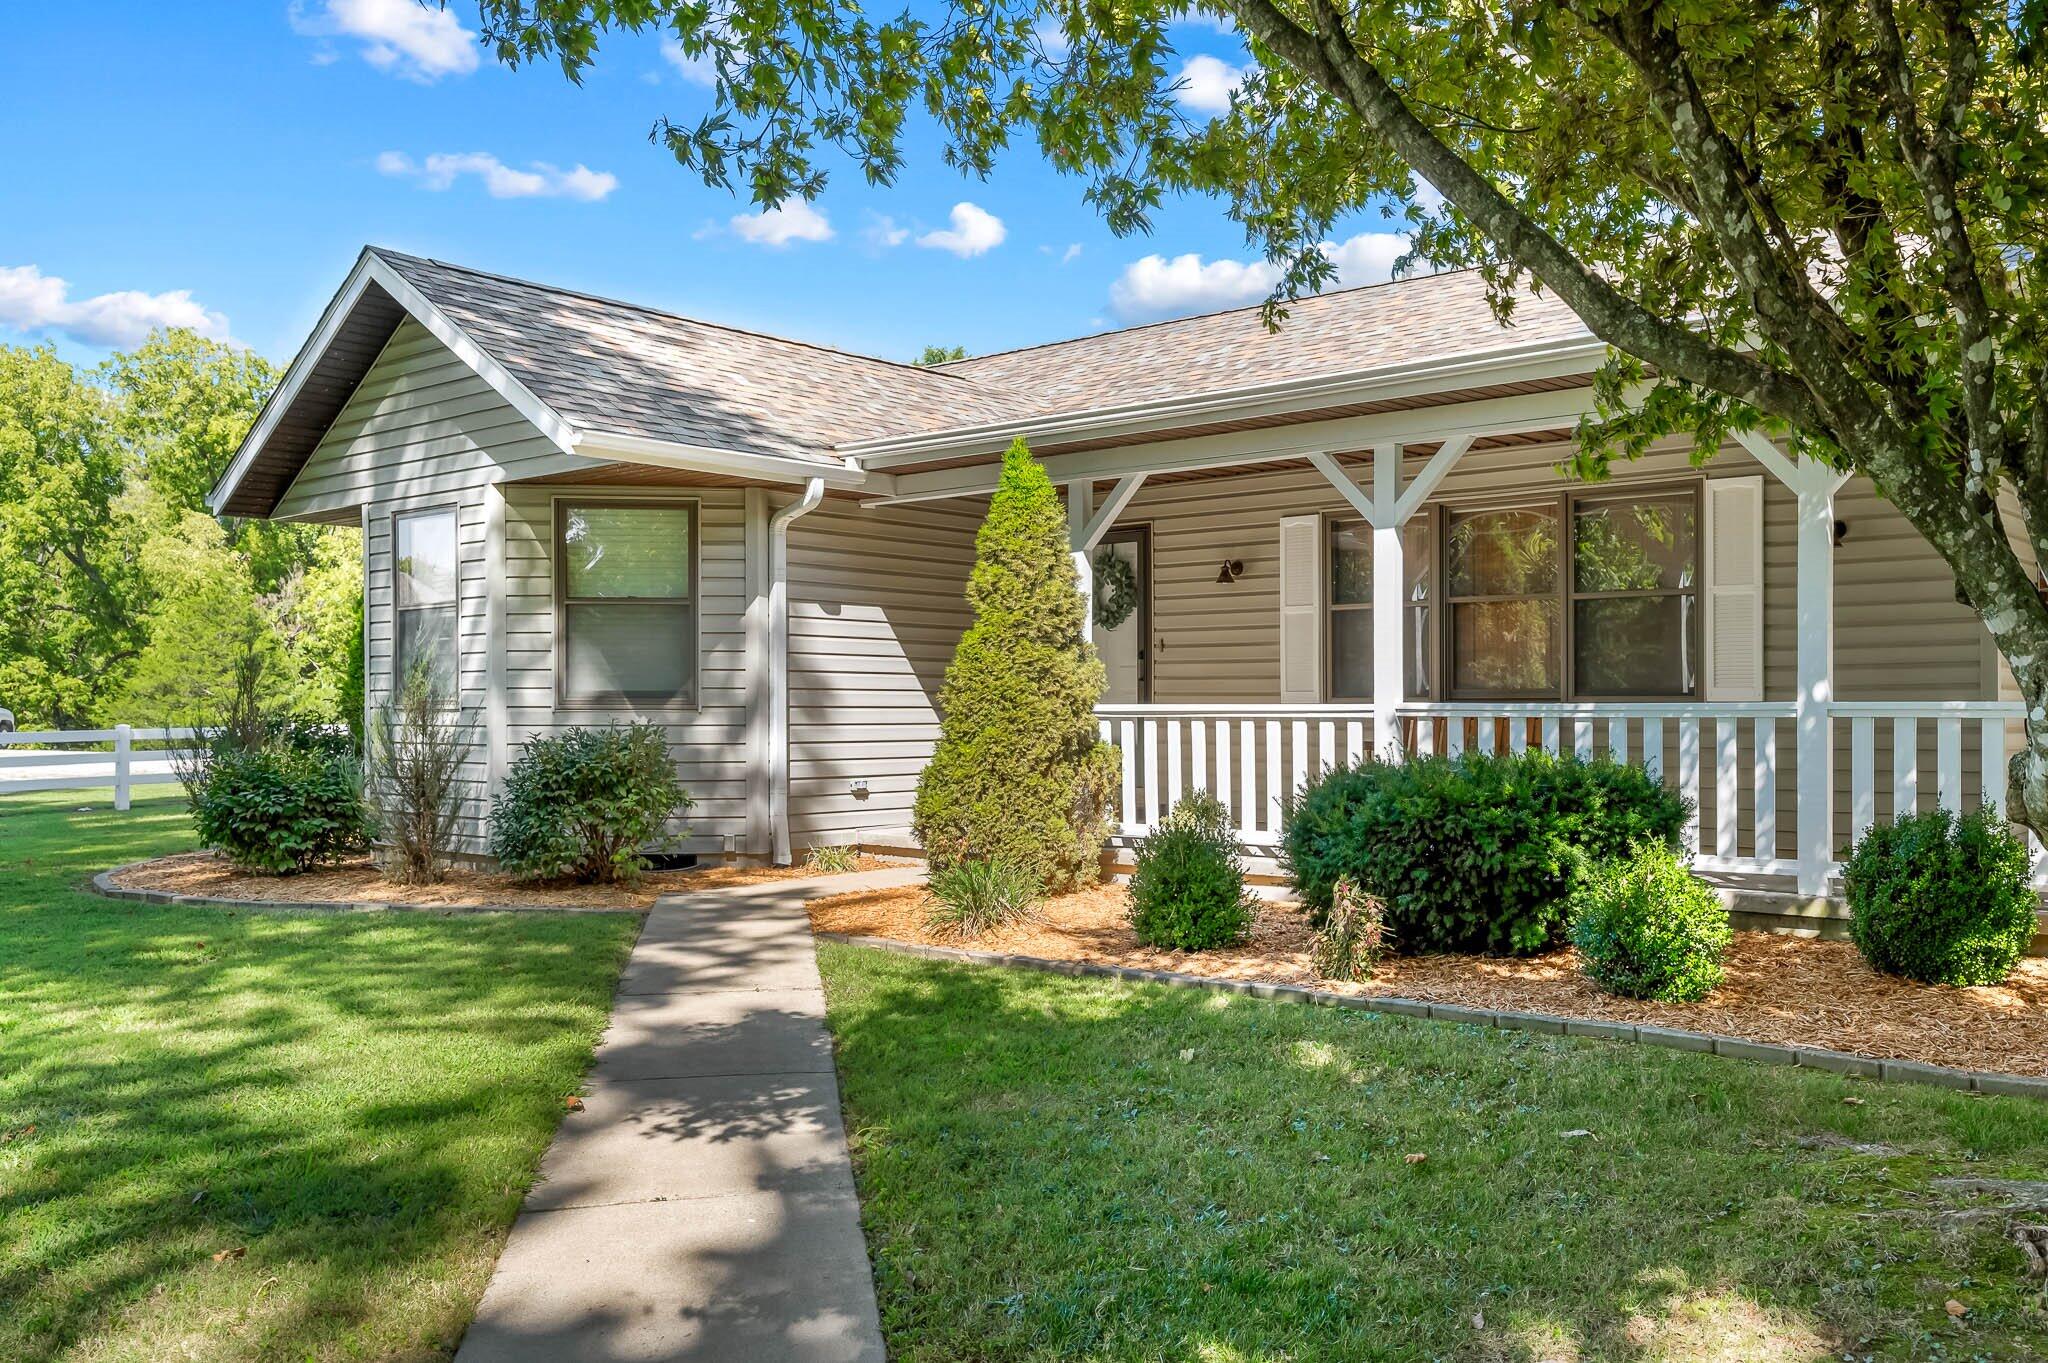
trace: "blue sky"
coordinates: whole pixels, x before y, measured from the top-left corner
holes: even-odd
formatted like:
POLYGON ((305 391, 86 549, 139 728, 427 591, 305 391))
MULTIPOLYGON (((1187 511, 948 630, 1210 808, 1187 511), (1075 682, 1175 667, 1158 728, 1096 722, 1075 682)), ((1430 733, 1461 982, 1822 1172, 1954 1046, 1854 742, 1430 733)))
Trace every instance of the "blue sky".
MULTIPOLYGON (((89 362, 162 321, 180 321, 288 360, 365 242, 892 358, 910 358, 926 343, 961 344, 977 354, 1175 314, 1260 300, 1270 278, 1216 204, 1198 199, 1169 204, 1148 238, 1116 240, 1082 201, 1080 182, 1056 175, 1028 148, 1015 149, 988 182, 965 178, 941 164, 934 139, 919 136, 896 186, 876 189, 839 164, 816 205, 762 220, 753 205, 705 186, 646 140, 658 115, 694 122, 710 94, 652 38, 614 35, 579 89, 551 66, 506 71, 476 47, 474 8, 422 9, 412 0, 259 0, 174 5, 123 0, 93 5, 12 5, 0 10, 0 118, 8 172, 0 189, 0 343, 51 341, 70 359, 89 362)), ((1245 54, 1234 36, 1196 21, 1175 26, 1193 111, 1216 107, 1245 54)), ((1379 221, 1338 247, 1349 283, 1383 277, 1400 244, 1379 221)))

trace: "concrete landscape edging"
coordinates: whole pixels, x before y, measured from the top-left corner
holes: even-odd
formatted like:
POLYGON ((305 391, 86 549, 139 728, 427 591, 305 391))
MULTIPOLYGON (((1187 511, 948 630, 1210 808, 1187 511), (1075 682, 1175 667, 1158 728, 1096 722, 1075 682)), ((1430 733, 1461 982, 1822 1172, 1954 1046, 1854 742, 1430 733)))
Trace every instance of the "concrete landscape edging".
POLYGON ((1391 996, 1349 995, 1302 986, 1224 979, 1178 972, 903 942, 896 939, 819 931, 817 939, 930 959, 1035 970, 1072 976, 1108 978, 1246 995, 1250 997, 1556 1035, 1603 1038, 1772 1064, 1788 1065, 1887 1082, 1919 1084, 1967 1092, 2048 1100, 2048 1079, 1997 1072, 1965 1070, 1910 1061, 1882 1059, 1825 1049, 1762 1043, 1735 1037, 1648 1025, 1503 1010, 1490 1010, 1391 996))

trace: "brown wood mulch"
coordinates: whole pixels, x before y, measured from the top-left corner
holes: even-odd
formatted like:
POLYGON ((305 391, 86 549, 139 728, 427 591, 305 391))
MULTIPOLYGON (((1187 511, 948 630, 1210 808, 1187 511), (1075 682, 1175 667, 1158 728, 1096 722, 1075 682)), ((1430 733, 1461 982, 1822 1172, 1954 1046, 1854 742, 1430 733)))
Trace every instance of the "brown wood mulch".
MULTIPOLYGON (((412 886, 389 879, 366 857, 287 876, 275 876, 239 870, 214 853, 202 852, 168 856, 120 869, 111 879, 114 886, 239 901, 289 901, 295 903, 400 903, 460 907, 486 906, 645 909, 663 894, 737 887, 820 875, 802 864, 785 868, 754 865, 715 866, 686 871, 650 871, 631 884, 599 885, 521 881, 502 873, 454 869, 439 883, 412 886)), ((895 863, 860 855, 852 870, 876 870, 895 863)))
POLYGON ((1608 996, 1584 978, 1570 949, 1528 959, 1442 956, 1391 959, 1364 985, 1320 980, 1309 963, 1310 927, 1298 910, 1280 903, 1263 907, 1244 943, 1199 954, 1157 949, 1140 944, 1126 921, 1127 892, 1120 886, 1103 886, 1050 900, 1031 919, 968 941, 927 931, 925 895, 920 887, 851 892, 814 900, 808 905, 814 930, 1043 957, 1174 971, 1219 978, 1305 985, 1339 992, 1399 996, 1474 1007, 1628 1022, 1971 1069, 2048 1077, 2048 959, 2025 958, 2002 987, 1947 988, 1904 981, 1872 972, 1851 944, 1754 931, 1738 932, 1726 958, 1725 982, 1706 1000, 1690 1005, 1647 1003, 1608 996))

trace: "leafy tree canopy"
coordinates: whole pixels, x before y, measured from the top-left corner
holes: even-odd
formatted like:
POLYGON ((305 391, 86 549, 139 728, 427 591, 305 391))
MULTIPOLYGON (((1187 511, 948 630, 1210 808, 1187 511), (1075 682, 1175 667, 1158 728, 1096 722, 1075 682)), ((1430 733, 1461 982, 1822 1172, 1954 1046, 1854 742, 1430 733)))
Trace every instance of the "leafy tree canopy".
POLYGON ((934 345, 927 345, 912 363, 919 366, 933 366, 968 358, 964 346, 957 345, 950 347, 934 345))
POLYGON ((1578 470, 1592 476, 1664 433, 1693 431, 1710 450, 1731 426, 1765 424, 1823 460, 1867 474, 1948 561, 1961 595, 1984 619, 2037 716, 2013 774, 2016 812, 2048 828, 2048 614, 2015 541, 2048 559, 2048 268, 2039 245, 2048 238, 2048 0, 1839 0, 1759 6, 1734 0, 1197 0, 1243 33, 1255 63, 1225 116, 1191 120, 1174 101, 1173 8, 1159 0, 932 0, 888 18, 847 3, 804 5, 762 0, 480 0, 486 35, 504 62, 552 60, 577 78, 608 28, 662 31, 716 73, 714 109, 696 124, 658 123, 655 137, 711 184, 742 184, 763 204, 821 191, 827 154, 842 154, 872 182, 895 177, 912 115, 935 120, 950 164, 979 175, 1020 139, 1077 177, 1114 231, 1141 231, 1168 192, 1214 194, 1284 272, 1274 308, 1332 278, 1321 244, 1347 215, 1376 210, 1404 218, 1428 261, 1484 269, 1502 315, 1530 280, 1557 293, 1615 351, 1600 384, 1604 419, 1583 428, 1578 470))

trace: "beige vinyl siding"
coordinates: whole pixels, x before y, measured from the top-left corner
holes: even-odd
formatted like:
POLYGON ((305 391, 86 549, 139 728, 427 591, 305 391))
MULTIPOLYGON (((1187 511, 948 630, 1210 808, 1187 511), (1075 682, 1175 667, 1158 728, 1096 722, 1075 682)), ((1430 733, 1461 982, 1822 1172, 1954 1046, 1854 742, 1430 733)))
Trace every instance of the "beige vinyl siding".
POLYGON ((561 453, 484 381, 418 323, 408 318, 399 327, 280 501, 273 515, 281 520, 327 517, 368 502, 395 503, 471 494, 488 482, 540 476, 596 466, 593 461, 561 453))
POLYGON ((797 847, 893 839, 908 828, 915 785, 938 734, 937 696, 947 666, 970 617, 963 593, 986 500, 867 510, 835 497, 792 525, 789 533, 790 797, 792 843, 797 847), (869 783, 865 799, 850 791, 855 779, 869 783))
POLYGON ((663 725, 682 782, 694 802, 685 817, 691 849, 717 851, 730 839, 740 849, 746 836, 746 674, 743 623, 746 597, 744 495, 741 489, 643 490, 516 484, 506 486, 506 710, 511 756, 528 737, 574 728, 646 720, 663 725), (696 705, 570 705, 557 703, 554 531, 556 504, 581 498, 697 504, 699 524, 699 697, 696 705))

